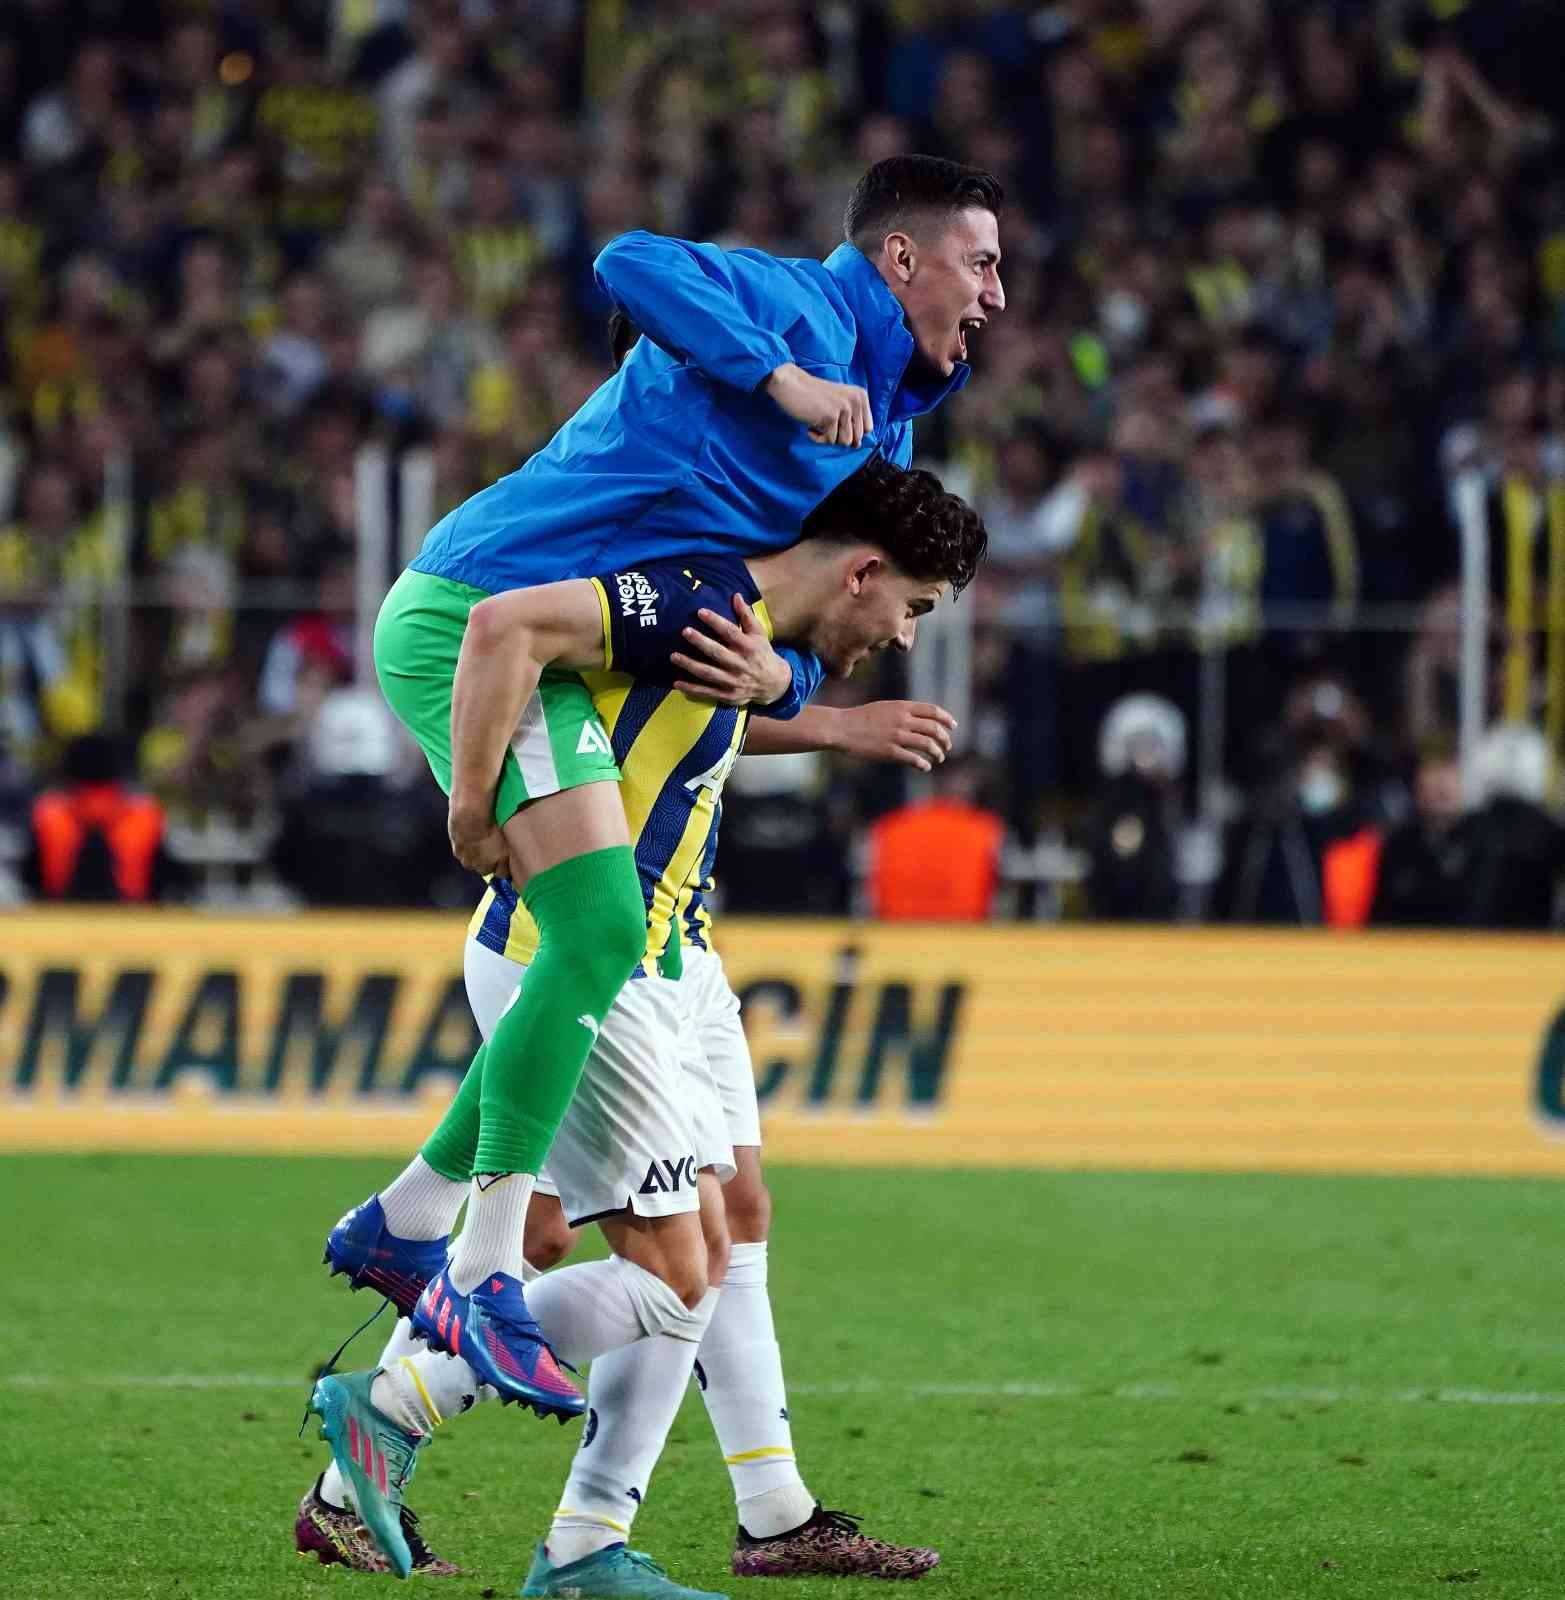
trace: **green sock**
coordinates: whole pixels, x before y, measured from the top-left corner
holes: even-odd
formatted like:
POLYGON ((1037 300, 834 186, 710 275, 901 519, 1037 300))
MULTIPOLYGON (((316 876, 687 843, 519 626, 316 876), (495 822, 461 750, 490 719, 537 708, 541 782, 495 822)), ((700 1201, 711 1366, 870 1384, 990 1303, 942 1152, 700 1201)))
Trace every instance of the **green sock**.
POLYGON ((426 1141, 421 1151, 424 1160, 438 1175, 452 1181, 467 1182, 472 1173, 479 1132, 481 1089, 488 1044, 481 1044, 445 1116, 426 1141))
POLYGON ((523 892, 523 899, 539 930, 540 941, 517 1000, 498 1022, 491 1037, 481 1076, 481 1123, 472 1169, 473 1173, 538 1172, 574 1094, 599 1025, 646 949, 645 907, 632 848, 621 846, 586 853, 536 875, 523 892))

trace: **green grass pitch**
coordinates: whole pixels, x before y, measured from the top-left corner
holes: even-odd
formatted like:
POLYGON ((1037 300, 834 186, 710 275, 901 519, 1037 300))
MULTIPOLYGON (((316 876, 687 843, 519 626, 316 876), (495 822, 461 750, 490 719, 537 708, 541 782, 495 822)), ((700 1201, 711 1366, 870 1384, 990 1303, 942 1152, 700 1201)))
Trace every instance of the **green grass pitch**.
MULTIPOLYGON (((776 1171, 772 1281, 805 1477, 827 1503, 866 1514, 871 1531, 942 1547, 945 1563, 923 1586, 930 1600, 986 1596, 1151 1597, 1424 1596, 1538 1597, 1565 1593, 1565 1364, 1557 1247, 1562 1189, 1547 1182, 796 1170, 776 1171)), ((395 1582, 316 1567, 291 1551, 293 1507, 324 1461, 313 1432, 294 1437, 312 1368, 373 1304, 329 1282, 317 1259, 328 1224, 386 1175, 387 1163, 362 1161, 12 1156, 0 1163, 9 1306, 0 1443, 0 1595, 269 1600, 371 1594, 395 1582)), ((434 1546, 467 1569, 438 1587, 451 1600, 515 1594, 561 1484, 576 1434, 493 1405, 448 1426, 427 1453, 410 1497, 434 1546)), ((765 1583, 727 1578, 732 1503, 702 1409, 692 1393, 636 1526, 636 1540, 688 1584, 764 1596, 765 1583)), ((795 1582, 782 1591, 797 1600, 876 1592, 867 1584, 795 1582)), ((367 1365, 386 1322, 356 1346, 367 1365)))

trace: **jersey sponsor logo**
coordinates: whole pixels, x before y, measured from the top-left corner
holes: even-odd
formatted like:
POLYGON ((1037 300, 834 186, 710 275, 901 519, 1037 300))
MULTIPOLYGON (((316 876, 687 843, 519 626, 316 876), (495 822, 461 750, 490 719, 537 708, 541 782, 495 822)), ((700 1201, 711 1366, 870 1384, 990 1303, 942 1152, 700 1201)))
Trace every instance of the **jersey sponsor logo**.
POLYGON ((606 732, 600 722, 594 720, 583 723, 576 748, 576 754, 600 754, 612 759, 612 747, 606 732))
POLYGON ((696 1167, 693 1157, 687 1156, 677 1161, 655 1160, 650 1163, 644 1180, 637 1193, 649 1195, 656 1193, 677 1193, 683 1187, 697 1185, 696 1167))
POLYGON ((739 754, 739 748, 731 746, 715 764, 686 781, 684 787, 693 793, 701 789, 707 789, 714 797, 719 796, 739 754))
POLYGON ((658 588, 639 571, 628 571, 614 575, 621 618, 628 620, 635 619, 641 628, 656 626, 661 595, 658 588))

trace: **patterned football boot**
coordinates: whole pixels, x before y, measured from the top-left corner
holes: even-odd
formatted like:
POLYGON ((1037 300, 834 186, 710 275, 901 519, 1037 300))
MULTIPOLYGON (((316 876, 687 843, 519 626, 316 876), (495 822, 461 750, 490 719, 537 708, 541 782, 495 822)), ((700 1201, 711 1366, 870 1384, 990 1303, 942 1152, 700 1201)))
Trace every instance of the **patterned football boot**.
MULTIPOLYGON (((323 1565, 341 1564, 357 1572, 390 1573, 392 1565, 379 1550, 368 1530, 352 1509, 332 1506, 321 1497, 319 1477, 300 1503, 295 1525, 295 1545, 300 1555, 313 1556, 323 1565)), ((421 1537, 416 1514, 405 1504, 401 1509, 402 1530, 412 1558, 412 1576, 447 1576, 459 1574, 460 1568, 438 1556, 421 1537)))
POLYGON ((739 1528, 732 1556, 732 1571, 739 1577, 832 1576, 905 1580, 921 1578, 939 1564, 939 1551, 924 1547, 901 1547, 867 1536, 859 1530, 859 1517, 817 1506, 809 1519, 800 1527, 769 1538, 757 1539, 739 1528))

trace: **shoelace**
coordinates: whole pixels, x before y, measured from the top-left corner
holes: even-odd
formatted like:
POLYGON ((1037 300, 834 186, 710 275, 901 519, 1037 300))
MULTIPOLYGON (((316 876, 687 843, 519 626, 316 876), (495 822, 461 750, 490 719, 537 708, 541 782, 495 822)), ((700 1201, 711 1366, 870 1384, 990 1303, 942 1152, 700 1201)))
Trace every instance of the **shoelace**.
POLYGON ((417 1458, 417 1449, 403 1444, 399 1438, 394 1437, 388 1432, 381 1432, 380 1443, 386 1457, 389 1485, 398 1492, 402 1491, 413 1476, 417 1458))
POLYGON ((820 1509, 811 1520, 814 1525, 853 1535, 860 1535, 859 1525, 862 1520, 862 1515, 836 1510, 820 1509))
POLYGON ((486 1308, 481 1301, 478 1307, 479 1314, 518 1331, 547 1351, 561 1369, 580 1377, 580 1369, 561 1359, 550 1342, 543 1336, 541 1328, 530 1315, 525 1319, 516 1318, 502 1311, 486 1308))
POLYGON ((433 1559, 433 1553, 418 1531, 419 1518, 405 1503, 400 1509, 400 1518, 401 1528, 415 1567, 433 1559))
POLYGON ((647 1555, 641 1552, 625 1548, 621 1554, 621 1560, 641 1568, 656 1576, 664 1578, 668 1576, 667 1572, 647 1555))

